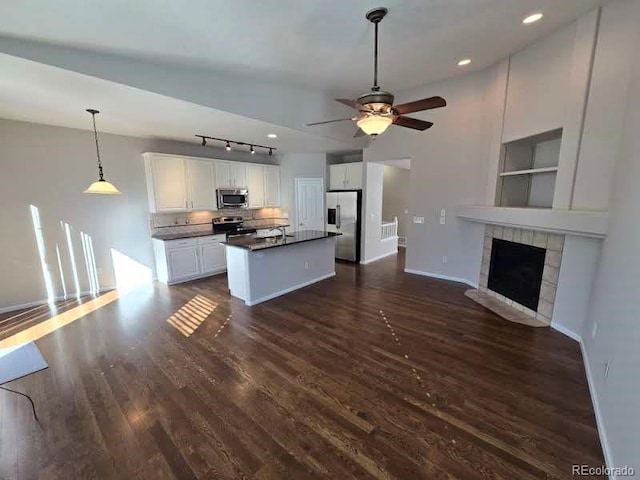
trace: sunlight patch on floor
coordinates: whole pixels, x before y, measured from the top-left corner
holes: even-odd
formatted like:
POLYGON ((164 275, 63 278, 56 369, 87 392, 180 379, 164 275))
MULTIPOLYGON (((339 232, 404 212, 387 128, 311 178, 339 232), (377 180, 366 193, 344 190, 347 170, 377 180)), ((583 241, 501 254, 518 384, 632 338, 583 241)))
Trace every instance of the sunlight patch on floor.
POLYGON ((213 311, 217 308, 218 304, 200 295, 197 295, 167 319, 167 322, 179 331, 183 335, 187 337, 191 336, 195 331, 213 311))
POLYGON ((22 331, 12 336, 0 341, 0 349, 7 348, 18 345, 37 340, 61 328, 118 299, 120 294, 116 289, 105 294, 81 304, 71 309, 61 313, 49 319, 22 331))

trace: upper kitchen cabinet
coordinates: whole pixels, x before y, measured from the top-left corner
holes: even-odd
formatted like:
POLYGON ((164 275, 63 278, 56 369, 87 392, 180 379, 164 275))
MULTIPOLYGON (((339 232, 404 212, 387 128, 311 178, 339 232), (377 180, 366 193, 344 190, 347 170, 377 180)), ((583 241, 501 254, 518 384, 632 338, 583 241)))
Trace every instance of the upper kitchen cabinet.
POLYGON ((363 188, 363 166, 362 162, 355 162, 353 163, 347 163, 330 165, 330 190, 358 190, 363 188))
POLYGON ((247 184, 249 199, 249 208, 257 208, 265 206, 265 197, 264 166, 258 165, 249 165, 246 170, 247 174, 247 184))
POLYGON ((280 193, 280 168, 276 166, 264 166, 264 206, 271 207, 280 206, 281 202, 280 193))
POLYGON ((209 161, 169 155, 150 153, 144 153, 144 159, 150 212, 157 213, 182 212, 196 210, 216 210, 213 163, 209 161))
POLYGON ((215 161, 215 171, 216 187, 221 188, 230 187, 243 188, 247 188, 247 169, 246 164, 237 162, 215 161))
POLYGON ((247 186, 249 194, 249 208, 271 207, 280 206, 280 168, 276 166, 247 165, 247 186))
POLYGON ((216 209, 216 203, 214 177, 214 166, 212 161, 187 159, 186 163, 187 169, 187 175, 188 191, 190 197, 189 204, 191 210, 196 210, 203 211, 216 209))

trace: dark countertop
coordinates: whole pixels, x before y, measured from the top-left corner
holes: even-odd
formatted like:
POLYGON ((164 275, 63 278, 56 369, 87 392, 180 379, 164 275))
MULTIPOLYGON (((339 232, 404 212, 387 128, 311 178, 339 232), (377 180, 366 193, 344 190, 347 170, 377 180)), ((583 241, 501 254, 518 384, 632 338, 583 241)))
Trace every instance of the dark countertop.
POLYGON ((252 251, 255 251, 279 247, 327 238, 333 237, 341 235, 340 233, 312 230, 308 230, 287 234, 285 238, 280 237, 258 238, 254 236, 244 237, 236 237, 221 243, 224 245, 241 248, 252 251))
MULTIPOLYGON (((226 234, 224 231, 216 231, 212 229, 207 230, 195 231, 190 232, 170 233, 158 233, 151 236, 151 238, 164 241, 193 238, 207 236, 226 234)), ((260 230, 265 229, 272 229, 278 227, 288 227, 289 223, 269 221, 271 222, 264 221, 253 225, 245 225, 245 228, 252 228, 260 230)), ((255 223, 259 221, 251 221, 255 223)))

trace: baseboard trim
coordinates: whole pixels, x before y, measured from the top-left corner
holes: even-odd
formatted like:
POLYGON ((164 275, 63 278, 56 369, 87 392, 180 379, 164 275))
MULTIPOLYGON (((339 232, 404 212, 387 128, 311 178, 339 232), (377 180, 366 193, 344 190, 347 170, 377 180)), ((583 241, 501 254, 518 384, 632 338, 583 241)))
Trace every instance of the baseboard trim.
POLYGON ((260 298, 253 301, 245 301, 245 304, 249 306, 253 306, 258 304, 294 291, 319 282, 330 278, 335 277, 336 273, 332 271, 332 273, 313 279, 279 291, 260 298))
POLYGON ((551 328, 557 331, 578 342, 581 343, 582 340, 580 335, 565 327, 559 324, 552 322, 550 325, 551 328))
POLYGON ((479 285, 468 280, 462 278, 445 275, 429 272, 405 268, 404 272, 407 273, 419 275, 433 278, 443 280, 451 281, 459 283, 462 283, 477 289, 479 285))
MULTIPOLYGON (((25 309, 34 308, 48 304, 50 302, 46 299, 42 300, 4 307, 0 307, 0 314, 5 313, 21 310, 25 309)), ((83 291, 78 294, 80 295, 75 295, 59 296, 54 298, 53 301, 56 302, 73 298, 77 296, 83 296, 90 295, 94 292, 88 291, 83 291)), ((114 285, 113 287, 104 287, 99 290, 97 294, 101 294, 107 291, 117 289, 114 285)))
MULTIPOLYGON (((588 384, 589 391, 595 415, 598 432, 606 464, 610 469, 614 467, 603 419, 596 394, 593 377, 588 358, 587 352, 584 346, 584 341, 579 341, 588 384)), ((608 476, 610 480, 616 480, 616 476, 612 474, 608 476)))
POLYGON ((359 264, 365 265, 369 264, 387 257, 398 254, 397 253, 397 249, 396 251, 391 252, 366 260, 362 260, 359 264))

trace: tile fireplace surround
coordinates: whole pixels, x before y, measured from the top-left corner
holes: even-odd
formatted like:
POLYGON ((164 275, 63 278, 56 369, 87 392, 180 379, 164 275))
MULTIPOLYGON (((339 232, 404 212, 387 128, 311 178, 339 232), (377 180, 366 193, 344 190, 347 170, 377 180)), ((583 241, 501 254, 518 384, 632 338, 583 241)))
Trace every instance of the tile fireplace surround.
POLYGON ((482 259, 479 290, 493 297, 497 300, 547 325, 551 325, 565 239, 564 235, 554 234, 526 229, 487 225, 485 229, 483 253, 482 259), (492 291, 487 288, 491 256, 492 242, 494 238, 546 249, 542 283, 539 297, 538 310, 534 311, 502 295, 492 291))

